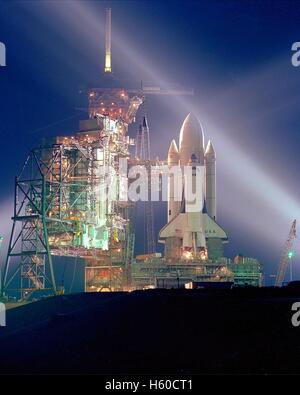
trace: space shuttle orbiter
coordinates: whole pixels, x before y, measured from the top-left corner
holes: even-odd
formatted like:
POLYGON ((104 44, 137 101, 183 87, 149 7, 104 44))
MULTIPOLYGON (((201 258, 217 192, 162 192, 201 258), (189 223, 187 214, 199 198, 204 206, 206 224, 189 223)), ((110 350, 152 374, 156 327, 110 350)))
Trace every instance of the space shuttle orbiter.
POLYGON ((181 182, 178 182, 178 173, 169 172, 168 183, 168 208, 167 223, 161 230, 159 234, 159 242, 165 244, 165 257, 173 259, 212 259, 223 256, 223 245, 228 239, 226 233, 216 221, 216 156, 210 140, 204 152, 204 135, 198 119, 193 114, 188 114, 182 125, 179 138, 179 150, 174 139, 172 140, 168 153, 168 164, 169 170, 176 167, 181 169, 181 182), (194 191, 196 197, 192 203, 187 198, 186 190, 189 188, 194 191), (192 177, 186 178, 184 170, 190 167, 192 177), (178 188, 182 188, 180 192, 178 195, 178 188))

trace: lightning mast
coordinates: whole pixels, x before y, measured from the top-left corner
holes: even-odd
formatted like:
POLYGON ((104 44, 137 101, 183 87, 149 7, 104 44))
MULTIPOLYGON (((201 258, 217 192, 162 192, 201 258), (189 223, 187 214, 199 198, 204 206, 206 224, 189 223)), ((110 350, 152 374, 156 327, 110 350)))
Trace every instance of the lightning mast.
POLYGON ((111 59, 111 8, 107 8, 106 10, 106 14, 105 33, 105 59, 104 72, 106 73, 110 73, 112 72, 111 59))

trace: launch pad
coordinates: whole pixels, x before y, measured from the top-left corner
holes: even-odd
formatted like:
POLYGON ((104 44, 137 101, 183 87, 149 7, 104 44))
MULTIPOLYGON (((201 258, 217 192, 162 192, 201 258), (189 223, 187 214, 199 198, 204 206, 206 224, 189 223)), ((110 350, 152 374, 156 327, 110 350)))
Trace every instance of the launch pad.
MULTIPOLYGON (((158 287, 168 288, 181 287, 198 282, 233 283, 237 285, 262 286, 262 267, 256 259, 240 257, 232 261, 224 257, 223 246, 227 241, 227 234, 216 221, 216 157, 211 141, 204 149, 204 135, 198 120, 190 113, 186 118, 181 128, 178 150, 176 142, 172 140, 166 161, 152 161, 150 153, 149 129, 145 115, 138 130, 136 141, 128 136, 128 125, 135 122, 138 111, 148 94, 191 94, 189 90, 173 91, 145 88, 134 90, 120 88, 93 88, 88 91, 89 118, 80 122, 79 129, 74 135, 58 136, 34 149, 29 154, 15 182, 15 204, 12 231, 2 281, 1 294, 7 294, 15 278, 20 277, 20 290, 22 299, 29 298, 35 291, 59 293, 65 291, 57 286, 53 257, 58 256, 78 258, 84 260, 84 288, 86 292, 121 291, 158 287), (165 247, 164 257, 156 255, 152 201, 146 202, 147 222, 147 249, 144 256, 134 258, 135 231, 134 224, 135 202, 122 198, 122 186, 129 183, 129 171, 132 166, 144 166, 148 175, 153 164, 168 170, 174 166, 191 168, 193 186, 199 169, 203 170, 201 178, 201 205, 191 212, 185 194, 187 187, 183 182, 179 199, 175 199, 174 179, 168 174, 168 203, 167 222, 159 234, 159 240, 165 247), (130 147, 136 145, 135 156, 130 153, 130 147), (121 165, 122 161, 129 164, 125 172, 121 165)), ((111 61, 110 36, 111 14, 108 10, 104 74, 112 73, 111 61)), ((149 197, 151 193, 151 182, 147 181, 146 189, 149 197)))
POLYGON ((190 289, 195 287, 211 287, 222 288, 234 286, 252 286, 257 287, 262 286, 262 268, 260 264, 256 259, 250 258, 245 258, 238 264, 227 258, 221 258, 214 260, 208 260, 204 261, 198 260, 182 261, 169 260, 162 258, 150 258, 142 261, 137 258, 131 265, 132 279, 132 285, 134 289, 169 288, 185 288, 190 289))

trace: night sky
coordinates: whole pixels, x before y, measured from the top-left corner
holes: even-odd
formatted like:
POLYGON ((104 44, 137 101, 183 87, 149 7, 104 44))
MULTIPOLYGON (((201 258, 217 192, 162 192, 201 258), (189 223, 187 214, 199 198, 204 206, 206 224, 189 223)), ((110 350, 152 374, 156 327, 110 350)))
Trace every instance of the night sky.
MULTIPOLYGON (((0 3, 0 39, 7 47, 7 67, 0 67, 0 139, 1 143, 0 231, 7 239, 11 226, 10 217, 12 213, 14 180, 29 150, 45 137, 74 133, 78 127, 78 120, 87 118, 84 109, 87 105, 85 95, 78 93, 88 87, 101 86, 103 59, 105 7, 112 6, 112 58, 114 75, 129 86, 139 86, 141 80, 148 86, 195 88, 195 97, 149 97, 144 109, 147 113, 151 136, 152 156, 165 159, 171 138, 178 139, 180 127, 186 115, 191 111, 197 115, 203 127, 206 141, 212 139, 217 155, 217 181, 218 221, 228 233, 230 242, 226 248, 226 255, 232 257, 238 253, 257 258, 265 265, 266 282, 271 281, 269 275, 276 272, 282 247, 294 218, 300 221, 299 149, 300 145, 300 69, 291 65, 291 45, 300 39, 300 1, 275 0, 245 1, 92 1, 1 1, 0 3)), ((156 206, 156 231, 165 224, 166 212, 156 206)), ((300 249, 296 238, 295 277, 300 278, 300 249)), ((133 138, 136 133, 136 125, 131 125, 130 132, 133 138)))

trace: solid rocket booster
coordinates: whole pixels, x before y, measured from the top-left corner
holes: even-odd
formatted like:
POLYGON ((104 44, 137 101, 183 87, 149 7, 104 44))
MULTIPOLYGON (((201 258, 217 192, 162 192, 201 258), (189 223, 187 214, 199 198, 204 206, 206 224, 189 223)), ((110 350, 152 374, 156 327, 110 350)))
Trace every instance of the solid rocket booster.
POLYGON ((107 8, 106 11, 106 15, 105 34, 105 63, 104 72, 106 73, 110 73, 112 72, 111 61, 111 8, 107 8))
MULTIPOLYGON (((169 223, 179 212, 181 203, 181 200, 177 199, 175 195, 175 188, 177 187, 176 180, 176 174, 170 172, 168 178, 168 214, 167 219, 169 223)), ((172 140, 168 152, 168 166, 170 171, 173 166, 178 166, 179 162, 179 154, 177 146, 175 140, 172 140)))
POLYGON ((216 219, 216 157, 214 149, 211 141, 209 141, 205 153, 205 184, 206 206, 208 215, 214 219, 216 219))

